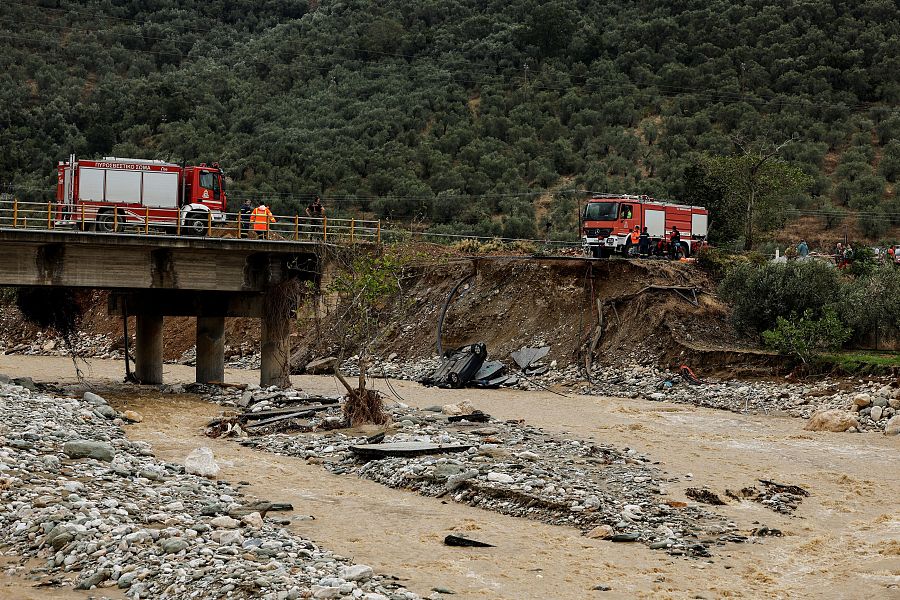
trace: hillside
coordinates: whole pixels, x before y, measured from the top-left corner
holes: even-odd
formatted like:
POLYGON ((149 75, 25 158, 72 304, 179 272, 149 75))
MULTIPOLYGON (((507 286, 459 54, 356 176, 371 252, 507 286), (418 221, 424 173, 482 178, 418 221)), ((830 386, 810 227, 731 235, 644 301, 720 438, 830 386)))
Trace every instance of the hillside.
POLYGON ((860 212, 859 232, 875 240, 900 221, 900 206, 892 188, 900 171, 900 67, 895 49, 900 45, 900 8, 893 2, 632 1, 556 0, 380 2, 307 0, 103 1, 35 0, 3 3, 0 15, 0 182, 21 198, 46 198, 52 188, 52 166, 73 151, 82 156, 113 155, 222 163, 231 179, 231 198, 268 197, 278 211, 291 212, 312 193, 320 193, 334 210, 425 222, 433 231, 532 237, 549 216, 555 238, 572 237, 578 189, 644 193, 688 202, 702 196, 695 169, 701 155, 733 153, 733 139, 778 142, 795 133, 800 139, 781 153, 814 178, 809 191, 782 200, 821 225, 838 226, 843 211, 860 212))

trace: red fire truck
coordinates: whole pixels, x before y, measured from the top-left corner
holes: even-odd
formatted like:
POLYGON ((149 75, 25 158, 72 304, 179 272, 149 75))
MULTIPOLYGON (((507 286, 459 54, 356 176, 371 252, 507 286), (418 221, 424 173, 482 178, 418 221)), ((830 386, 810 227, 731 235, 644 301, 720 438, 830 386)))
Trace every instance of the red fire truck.
POLYGON ((667 246, 675 226, 680 233, 684 255, 689 256, 693 250, 706 240, 708 221, 708 212, 705 208, 657 201, 647 196, 603 194, 595 194, 585 205, 582 213, 581 232, 583 244, 587 253, 596 257, 607 257, 615 253, 625 253, 629 233, 637 226, 642 230, 647 227, 652 247, 667 246))
POLYGON ((68 161, 61 161, 58 166, 57 203, 57 225, 93 225, 97 231, 110 232, 124 225, 135 225, 166 228, 194 235, 205 235, 211 223, 220 224, 225 221, 226 200, 224 172, 217 165, 183 166, 162 161, 108 157, 98 160, 78 160, 72 155, 68 161))

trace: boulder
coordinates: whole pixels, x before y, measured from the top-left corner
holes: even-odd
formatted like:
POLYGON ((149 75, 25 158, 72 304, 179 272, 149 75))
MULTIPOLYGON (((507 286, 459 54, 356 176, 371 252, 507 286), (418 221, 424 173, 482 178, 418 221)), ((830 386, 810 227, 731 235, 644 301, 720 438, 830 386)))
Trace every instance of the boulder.
POLYGON ((36 385, 31 377, 19 377, 11 380, 11 383, 32 391, 36 391, 36 385))
POLYGON ((91 458, 107 462, 111 462, 115 454, 114 448, 109 443, 100 442, 89 440, 76 440, 64 443, 63 452, 72 459, 85 458, 91 458))
POLYGON ((816 411, 807 424, 804 429, 811 431, 819 431, 842 432, 852 428, 859 430, 859 424, 856 418, 852 413, 838 409, 816 411))
POLYGON ((885 427, 885 435, 896 435, 900 434, 900 415, 895 415, 888 421, 885 427))
POLYGON ((464 400, 457 404, 452 404, 444 405, 441 412, 446 415, 451 416, 473 414, 474 408, 469 400, 464 400))
POLYGON ((220 467, 215 460, 211 449, 207 447, 201 447, 192 451, 186 458, 184 462, 184 466, 187 473, 212 478, 216 477, 220 471, 220 467))
POLYGON ((332 373, 336 364, 338 359, 336 357, 330 356, 331 357, 318 358, 308 363, 305 368, 305 373, 315 375, 324 374, 328 374, 332 373))
POLYGON ((872 400, 870 395, 865 393, 861 393, 854 396, 853 401, 853 405, 859 409, 867 407, 871 404, 872 400))
POLYGON ((143 421, 143 416, 139 412, 132 410, 127 410, 122 413, 122 416, 126 421, 134 423, 139 423, 143 421))
POLYGON ((598 526, 586 533, 587 537, 595 539, 609 539, 615 534, 615 530, 609 525, 604 524, 598 526))
POLYGON ((881 419, 883 412, 883 407, 875 405, 871 410, 870 416, 873 420, 877 421, 881 419))
POLYGON ((365 581, 372 578, 374 574, 372 567, 360 564, 352 565, 342 568, 340 572, 340 577, 347 581, 365 581))
POLYGON ((98 406, 104 406, 108 404, 106 400, 98 394, 88 391, 83 393, 83 400, 93 405, 98 406))

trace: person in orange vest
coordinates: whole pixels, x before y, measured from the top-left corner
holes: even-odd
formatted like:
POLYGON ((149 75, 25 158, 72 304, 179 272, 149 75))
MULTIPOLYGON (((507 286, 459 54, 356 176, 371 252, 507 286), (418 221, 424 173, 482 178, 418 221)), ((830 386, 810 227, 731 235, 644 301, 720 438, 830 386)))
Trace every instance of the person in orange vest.
POLYGON ((636 253, 639 244, 640 234, 640 230, 639 226, 634 226, 634 228, 629 234, 626 240, 626 246, 625 244, 624 254, 626 258, 629 257, 631 248, 634 247, 636 253))
POLYGON ((267 240, 270 224, 277 221, 263 201, 250 213, 250 223, 254 231, 260 236, 267 240))

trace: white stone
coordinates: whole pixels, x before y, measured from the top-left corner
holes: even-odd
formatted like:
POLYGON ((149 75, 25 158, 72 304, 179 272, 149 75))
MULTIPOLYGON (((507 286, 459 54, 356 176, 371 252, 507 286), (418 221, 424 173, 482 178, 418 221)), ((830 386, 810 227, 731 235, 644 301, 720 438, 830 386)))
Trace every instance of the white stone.
POLYGON ((364 581, 370 579, 374 574, 373 569, 366 565, 352 565, 342 568, 340 572, 340 577, 347 581, 364 581))
POLYGON ((211 519, 210 524, 215 527, 222 529, 234 529, 239 528, 240 522, 235 519, 231 517, 226 515, 222 515, 211 519))
POLYGON ((488 481, 503 483, 514 483, 514 478, 504 473, 498 472, 489 472, 487 476, 488 481))
POLYGON ((263 520, 259 512, 253 512, 243 516, 241 519, 242 522, 249 526, 257 529, 263 527, 263 520))
POLYGON ((207 447, 201 447, 192 451, 186 458, 184 462, 185 469, 187 473, 212 478, 216 477, 220 472, 220 468, 214 458, 212 450, 207 447))

